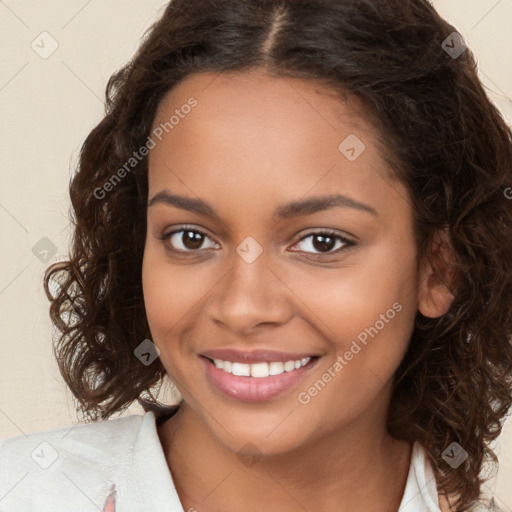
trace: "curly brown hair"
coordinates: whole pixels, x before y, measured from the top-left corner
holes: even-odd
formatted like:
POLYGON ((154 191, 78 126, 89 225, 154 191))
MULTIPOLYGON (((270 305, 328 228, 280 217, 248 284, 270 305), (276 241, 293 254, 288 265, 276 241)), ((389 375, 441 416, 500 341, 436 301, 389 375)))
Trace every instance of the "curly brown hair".
POLYGON ((479 498, 484 463, 498 461, 489 444, 498 437, 512 401, 512 202, 506 192, 512 184, 512 133, 479 82, 474 56, 468 48, 459 55, 447 52, 446 41, 462 43, 453 26, 443 20, 427 0, 173 0, 146 34, 134 58, 111 77, 106 90, 106 115, 84 141, 77 170, 70 184, 74 232, 68 261, 56 262, 46 270, 44 286, 50 303, 50 317, 60 333, 53 346, 62 376, 78 401, 77 408, 88 420, 106 419, 137 400, 147 410, 175 412, 157 401, 151 390, 167 376, 160 359, 146 367, 134 355, 134 349, 151 335, 145 312, 141 275, 146 228, 147 192, 147 158, 138 156, 131 172, 125 165, 147 143, 157 107, 166 93, 187 76, 204 71, 242 71, 259 67, 277 75, 320 81, 339 93, 355 95, 362 101, 379 132, 386 159, 409 192, 414 209, 415 240, 419 257, 432 257, 430 250, 436 231, 446 229, 453 249, 452 267, 457 274, 455 297, 448 312, 439 318, 426 318, 419 311, 406 355, 396 372, 388 422, 389 432, 398 439, 422 442, 432 463, 440 493, 457 497, 455 511, 465 510, 479 498), (456 440, 470 455, 458 469, 452 469, 442 458, 443 451, 456 440))

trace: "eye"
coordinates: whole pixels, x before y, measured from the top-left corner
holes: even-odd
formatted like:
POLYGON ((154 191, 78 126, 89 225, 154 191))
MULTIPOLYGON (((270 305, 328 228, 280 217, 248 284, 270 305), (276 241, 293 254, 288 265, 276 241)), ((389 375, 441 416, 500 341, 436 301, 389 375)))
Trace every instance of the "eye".
MULTIPOLYGON (((195 228, 189 227, 183 227, 158 237, 165 246, 168 251, 176 253, 193 253, 199 250, 203 244, 205 240, 210 238, 205 233, 195 228)), ((217 243, 213 242, 213 248, 218 247, 217 243)))
MULTIPOLYGON (((210 240, 211 244, 209 248, 217 248, 220 246, 208 237, 203 231, 193 227, 183 226, 159 237, 168 252, 187 254, 192 254, 200 251, 204 244, 205 240, 210 240)), ((319 252, 312 252, 313 256, 331 255, 347 249, 355 245, 356 243, 330 230, 324 230, 309 233, 300 239, 295 246, 299 245, 303 242, 303 249, 299 249, 300 252, 309 252, 314 249, 319 252)), ((296 248, 291 251, 297 252, 296 248)))
POLYGON ((343 246, 347 248, 354 246, 354 242, 345 238, 330 230, 320 231, 312 232, 304 236, 296 245, 304 242, 305 252, 309 252, 308 249, 313 249, 320 252, 313 253, 313 255, 321 255, 325 254, 328 255, 335 254, 343 250, 343 246), (334 252, 333 250, 336 246, 337 242, 341 242, 334 252))

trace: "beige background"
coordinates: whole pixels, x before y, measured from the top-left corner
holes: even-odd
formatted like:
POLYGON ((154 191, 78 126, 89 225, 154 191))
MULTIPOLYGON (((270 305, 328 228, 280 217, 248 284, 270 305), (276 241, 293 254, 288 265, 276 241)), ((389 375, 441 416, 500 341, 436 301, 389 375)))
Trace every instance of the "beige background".
MULTIPOLYGON (((166 2, 159 0, 7 0, 0 3, 0 171, 1 175, 0 202, 1 239, 0 308, 2 331, 0 367, 0 438, 69 425, 77 421, 70 393, 65 387, 53 359, 51 341, 52 330, 48 317, 48 305, 42 287, 42 273, 48 264, 65 256, 70 233, 67 217, 69 204, 67 189, 69 177, 83 139, 102 117, 104 90, 109 76, 132 55, 143 32, 161 11, 166 2), (52 241, 56 252, 47 262, 42 262, 31 250, 44 236, 52 241), (45 60, 30 47, 34 40, 40 53, 52 49, 50 36, 39 36, 44 31, 49 33, 59 47, 45 60)), ((436 0, 433 5, 459 29, 478 58, 481 78, 489 90, 489 95, 502 111, 508 123, 512 125, 512 0, 436 0)), ((500 461, 499 476, 488 483, 506 510, 512 510, 512 487, 506 483, 512 480, 512 420, 508 419, 504 433, 496 446, 500 461)), ((132 406, 125 414, 143 412, 138 406, 132 406)))

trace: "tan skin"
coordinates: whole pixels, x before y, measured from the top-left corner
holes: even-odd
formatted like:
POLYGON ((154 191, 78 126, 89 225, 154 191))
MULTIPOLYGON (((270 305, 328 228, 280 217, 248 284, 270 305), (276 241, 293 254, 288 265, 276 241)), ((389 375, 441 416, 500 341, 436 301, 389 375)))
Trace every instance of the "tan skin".
POLYGON ((159 202, 148 208, 147 233, 143 265, 144 298, 149 325, 163 365, 185 399, 178 413, 159 428, 158 433, 183 508, 202 512, 304 512, 397 511, 402 497, 409 467, 411 446, 390 436, 385 427, 393 374, 403 357, 413 329, 416 310, 431 318, 446 313, 453 296, 435 275, 429 261, 418 262, 413 240, 412 211, 405 187, 390 178, 371 127, 358 112, 355 99, 343 102, 315 83, 296 79, 271 77, 260 71, 238 74, 203 73, 189 77, 166 95, 157 113, 154 128, 167 120, 193 96, 199 104, 150 151, 148 200, 162 190, 206 201, 218 212, 220 219, 159 202), (225 348, 267 348, 295 353, 305 352, 321 356, 312 372, 295 387, 268 401, 253 404, 225 397, 207 381, 199 355, 204 349, 225 348), (368 326, 372 326, 397 301, 403 309, 306 405, 298 402, 297 395, 310 387, 368 326), (276 222, 272 212, 284 202, 340 193, 373 208, 377 213, 339 206, 276 222), (337 147, 350 134, 356 134, 367 148, 355 161, 349 161, 337 147), (250 235, 264 250, 251 265, 237 254, 236 247, 250 235), (323 249, 312 234, 327 229, 356 243, 351 248, 335 238, 331 248, 323 249), (180 232, 163 243, 158 237, 185 226, 205 233, 194 246, 180 232), (262 457, 249 468, 236 455, 250 441, 262 457), (179 255, 168 251, 165 246, 188 252, 179 255))

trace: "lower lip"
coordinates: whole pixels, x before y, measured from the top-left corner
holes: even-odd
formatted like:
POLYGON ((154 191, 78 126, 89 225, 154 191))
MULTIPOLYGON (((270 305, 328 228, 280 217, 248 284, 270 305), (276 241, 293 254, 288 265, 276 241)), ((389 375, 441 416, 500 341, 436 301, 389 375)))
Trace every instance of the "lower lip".
POLYGON ((228 397, 247 402, 261 402, 275 397, 287 391, 300 381, 311 369, 317 363, 317 358, 313 358, 304 366, 289 372, 263 378, 248 377, 232 375, 218 368, 208 359, 201 355, 200 357, 204 364, 207 377, 211 384, 228 397))

